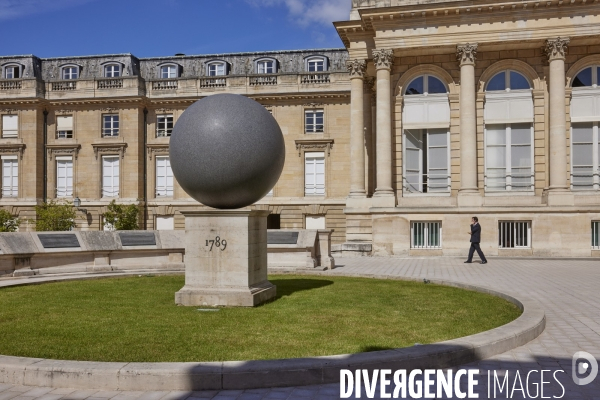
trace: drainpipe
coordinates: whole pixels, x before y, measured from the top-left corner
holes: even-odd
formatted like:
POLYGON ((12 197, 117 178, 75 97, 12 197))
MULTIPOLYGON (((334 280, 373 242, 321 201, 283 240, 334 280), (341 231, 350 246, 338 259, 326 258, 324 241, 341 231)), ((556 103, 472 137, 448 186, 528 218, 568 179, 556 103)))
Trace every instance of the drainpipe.
POLYGON ((48 180, 47 173, 47 120, 48 112, 45 108, 43 112, 44 117, 43 128, 43 203, 47 202, 47 184, 48 180))
POLYGON ((143 229, 147 230, 148 207, 147 202, 147 117, 148 111, 145 107, 143 111, 144 113, 144 123, 143 156, 143 167, 144 171, 143 176, 143 192, 144 212, 143 229))

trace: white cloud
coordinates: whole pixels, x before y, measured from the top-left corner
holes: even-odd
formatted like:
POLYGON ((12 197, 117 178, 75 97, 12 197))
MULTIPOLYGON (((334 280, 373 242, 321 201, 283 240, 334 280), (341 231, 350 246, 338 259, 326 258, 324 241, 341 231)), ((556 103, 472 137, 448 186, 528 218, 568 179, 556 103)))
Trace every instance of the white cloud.
POLYGON ((330 26, 332 22, 337 21, 347 20, 351 9, 351 0, 245 0, 249 3, 257 7, 285 6, 288 10, 289 16, 292 20, 302 26, 308 26, 315 23, 330 26))
POLYGON ((63 8, 76 6, 84 4, 95 0, 0 0, 0 20, 5 20, 17 18, 23 16, 50 11, 63 8))

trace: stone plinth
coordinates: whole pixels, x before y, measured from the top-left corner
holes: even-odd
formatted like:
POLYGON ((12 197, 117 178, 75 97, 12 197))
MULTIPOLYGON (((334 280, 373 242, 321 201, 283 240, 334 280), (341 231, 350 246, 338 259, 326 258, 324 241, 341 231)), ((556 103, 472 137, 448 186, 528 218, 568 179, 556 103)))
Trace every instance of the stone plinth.
POLYGON ((184 212, 185 220, 185 286, 175 294, 175 302, 180 305, 189 306, 255 306, 276 297, 276 287, 267 280, 267 216, 270 211, 241 209, 242 210, 215 210, 184 212))

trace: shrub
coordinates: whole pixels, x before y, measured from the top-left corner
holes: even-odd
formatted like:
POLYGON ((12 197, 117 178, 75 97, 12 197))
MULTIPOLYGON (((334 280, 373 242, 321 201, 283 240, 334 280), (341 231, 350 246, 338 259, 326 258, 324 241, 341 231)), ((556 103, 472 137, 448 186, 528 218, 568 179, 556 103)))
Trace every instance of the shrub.
POLYGON ((75 221, 76 213, 71 202, 59 202, 55 200, 51 200, 35 207, 36 211, 36 231, 70 231, 76 226, 75 221))
POLYGON ((0 232, 15 232, 19 226, 21 221, 18 217, 12 215, 11 213, 4 209, 0 209, 0 232))
POLYGON ((107 211, 104 215, 104 225, 115 230, 135 230, 139 229, 138 220, 140 209, 138 205, 134 204, 127 205, 117 204, 114 199, 107 207, 107 211))

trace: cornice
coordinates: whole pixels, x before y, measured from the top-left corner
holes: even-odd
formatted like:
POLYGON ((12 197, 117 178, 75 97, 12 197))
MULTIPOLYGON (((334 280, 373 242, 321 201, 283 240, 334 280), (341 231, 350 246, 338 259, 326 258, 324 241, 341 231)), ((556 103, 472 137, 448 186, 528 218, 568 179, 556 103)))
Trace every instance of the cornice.
POLYGON ((46 145, 47 152, 50 160, 52 160, 55 156, 64 154, 71 155, 77 160, 79 151, 81 148, 81 144, 75 143, 69 144, 50 144, 46 145))
POLYGON ((104 154, 115 153, 119 154, 121 159, 124 157, 125 150, 127 147, 127 143, 123 142, 108 142, 104 143, 92 143, 93 151, 94 149, 95 158, 98 159, 98 155, 104 154))
POLYGON ((328 156, 330 155, 330 152, 334 144, 334 139, 295 139, 296 148, 298 152, 300 158, 302 154, 302 150, 321 150, 326 151, 328 156))

